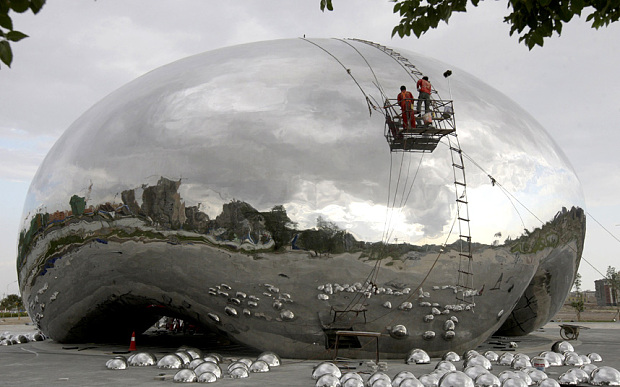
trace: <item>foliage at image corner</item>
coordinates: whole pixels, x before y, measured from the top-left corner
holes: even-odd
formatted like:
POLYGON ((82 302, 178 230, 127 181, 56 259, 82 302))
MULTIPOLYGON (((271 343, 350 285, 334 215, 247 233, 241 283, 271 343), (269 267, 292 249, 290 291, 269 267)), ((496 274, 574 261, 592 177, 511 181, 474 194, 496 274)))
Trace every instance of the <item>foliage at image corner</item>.
POLYGON ((0 60, 8 67, 10 67, 13 59, 13 55, 10 42, 17 42, 29 36, 14 29, 13 22, 10 15, 9 15, 11 11, 18 13, 23 13, 29 10, 36 14, 40 11, 47 0, 0 0, 0 60))
MULTIPOLYGON (((561 36, 563 24, 569 22, 575 16, 581 16, 584 11, 590 12, 586 18, 586 22, 592 22, 592 28, 598 29, 620 20, 620 1, 616 0, 508 0, 507 8, 512 11, 502 20, 511 26, 510 31, 511 36, 516 32, 519 37, 519 42, 523 42, 530 50, 536 46, 543 46, 545 39, 551 37, 554 32, 561 36)), ((454 12, 466 12, 469 4, 475 7, 479 6, 480 0, 389 0, 394 2, 393 13, 398 13, 401 19, 398 25, 393 28, 392 37, 397 35, 401 38, 413 34, 418 38, 430 29, 437 28, 441 21, 447 23, 454 12)), ((320 0, 321 11, 333 10, 332 0, 320 0)))

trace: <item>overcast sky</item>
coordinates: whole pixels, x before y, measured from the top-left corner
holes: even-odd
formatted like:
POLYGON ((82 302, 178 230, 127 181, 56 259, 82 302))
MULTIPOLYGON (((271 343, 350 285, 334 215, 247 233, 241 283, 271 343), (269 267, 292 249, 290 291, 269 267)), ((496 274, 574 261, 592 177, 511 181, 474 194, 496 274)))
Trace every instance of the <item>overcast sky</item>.
POLYGON ((221 47, 257 41, 305 36, 315 38, 352 37, 370 40, 389 46, 415 51, 453 65, 476 76, 514 100, 542 124, 569 158, 583 186, 589 218, 581 271, 584 289, 594 289, 594 280, 610 266, 620 269, 618 257, 620 229, 620 175, 617 171, 620 161, 620 76, 616 70, 620 64, 620 23, 598 30, 591 29, 584 16, 566 25, 560 38, 555 36, 542 47, 530 51, 514 37, 509 37, 509 26, 501 21, 508 12, 505 1, 483 2, 465 14, 454 15, 449 24, 430 31, 421 38, 390 38, 391 31, 399 18, 391 12, 393 4, 386 0, 334 0, 335 12, 321 13, 318 0, 295 1, 285 0, 224 2, 189 0, 67 0, 48 2, 38 15, 12 13, 14 27, 31 37, 13 45, 14 59, 11 70, 2 64, 0 71, 0 191, 3 197, 0 203, 0 294, 18 292, 15 264, 17 239, 25 196, 33 176, 49 149, 68 126, 90 107, 111 92, 148 71, 182 58, 221 47))

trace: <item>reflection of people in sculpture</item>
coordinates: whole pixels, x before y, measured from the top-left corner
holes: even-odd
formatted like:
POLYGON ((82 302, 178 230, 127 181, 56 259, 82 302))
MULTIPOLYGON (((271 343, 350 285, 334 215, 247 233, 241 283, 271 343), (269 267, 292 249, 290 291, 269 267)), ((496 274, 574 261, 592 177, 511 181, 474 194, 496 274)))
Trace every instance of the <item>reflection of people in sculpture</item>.
POLYGON ((421 103, 424 99, 425 109, 425 113, 428 113, 430 110, 430 95, 432 86, 429 80, 428 76, 425 76, 417 82, 416 87, 419 93, 417 104, 417 112, 421 114, 421 103))
POLYGON ((401 92, 399 94, 397 98, 398 103, 400 106, 402 111, 403 125, 403 129, 408 129, 415 126, 414 116, 412 107, 413 103, 413 96, 411 92, 407 91, 404 85, 400 87, 401 92))

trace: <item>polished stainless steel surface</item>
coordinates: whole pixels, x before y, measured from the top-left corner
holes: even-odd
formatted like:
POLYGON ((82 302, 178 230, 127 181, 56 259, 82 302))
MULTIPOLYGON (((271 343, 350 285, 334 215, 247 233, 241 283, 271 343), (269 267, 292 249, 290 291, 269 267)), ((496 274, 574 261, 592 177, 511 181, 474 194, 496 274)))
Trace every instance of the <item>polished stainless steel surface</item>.
POLYGON ((483 373, 478 376, 474 381, 475 386, 478 387, 500 387, 501 383, 498 377, 490 373, 483 373))
MULTIPOLYGON (((461 262, 454 225, 456 210, 451 152, 445 140, 430 154, 391 153, 383 135, 382 100, 395 97, 402 83, 413 89, 416 81, 394 56, 363 42, 337 39, 289 39, 236 46, 193 56, 150 72, 114 92, 83 114, 54 145, 34 178, 27 197, 17 260, 20 288, 30 315, 45 334, 60 342, 117 340, 137 328, 147 328, 162 315, 185 318, 253 347, 291 357, 327 357, 337 329, 381 332, 380 356, 402 357, 412 348, 423 348, 433 355, 473 348, 494 332, 525 335, 548 321, 564 302, 579 264, 585 231, 584 202, 579 182, 570 164, 541 126, 505 96, 464 72, 454 69, 449 85, 442 75, 449 65, 411 52, 400 52, 429 78, 439 93, 432 98, 453 98, 458 137, 465 156, 469 213, 471 218, 474 290, 457 287, 461 262)), ((371 345, 339 349, 344 357, 368 356, 374 351, 371 345)))
POLYGON ((197 381, 197 376, 194 372, 193 370, 187 369, 181 369, 174 375, 173 380, 174 382, 179 383, 193 383, 197 381))
POLYGON ((130 356, 127 360, 130 366, 136 366, 140 367, 147 366, 153 366, 157 364, 157 359, 155 355, 151 353, 147 352, 139 352, 130 356))
POLYGON ((429 364, 430 362, 430 358, 427 352, 422 349, 416 348, 417 349, 412 349, 407 355, 405 361, 408 364, 429 364))
POLYGON ((163 369, 179 369, 183 367, 183 360, 176 354, 167 354, 160 358, 157 363, 157 367, 163 369))
POLYGON ((343 375, 340 370, 334 363, 330 362, 322 362, 317 365, 314 369, 312 374, 312 378, 316 380, 322 376, 326 374, 330 374, 339 378, 343 375))
POLYGON ((439 387, 474 387, 474 382, 469 376, 464 373, 460 371, 451 371, 442 376, 439 382, 439 387))
POLYGON ((620 386, 620 372, 616 369, 612 367, 606 366, 602 366, 591 372, 590 378, 590 384, 595 385, 607 385, 620 386))

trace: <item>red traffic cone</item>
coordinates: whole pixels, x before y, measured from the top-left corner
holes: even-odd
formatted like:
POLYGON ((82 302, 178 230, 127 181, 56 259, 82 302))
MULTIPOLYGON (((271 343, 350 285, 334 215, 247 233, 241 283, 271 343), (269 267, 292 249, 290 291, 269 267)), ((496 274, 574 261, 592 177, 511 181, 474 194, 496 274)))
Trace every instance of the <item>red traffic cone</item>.
POLYGON ((135 333, 135 330, 132 334, 130 344, 129 351, 136 351, 135 333))

